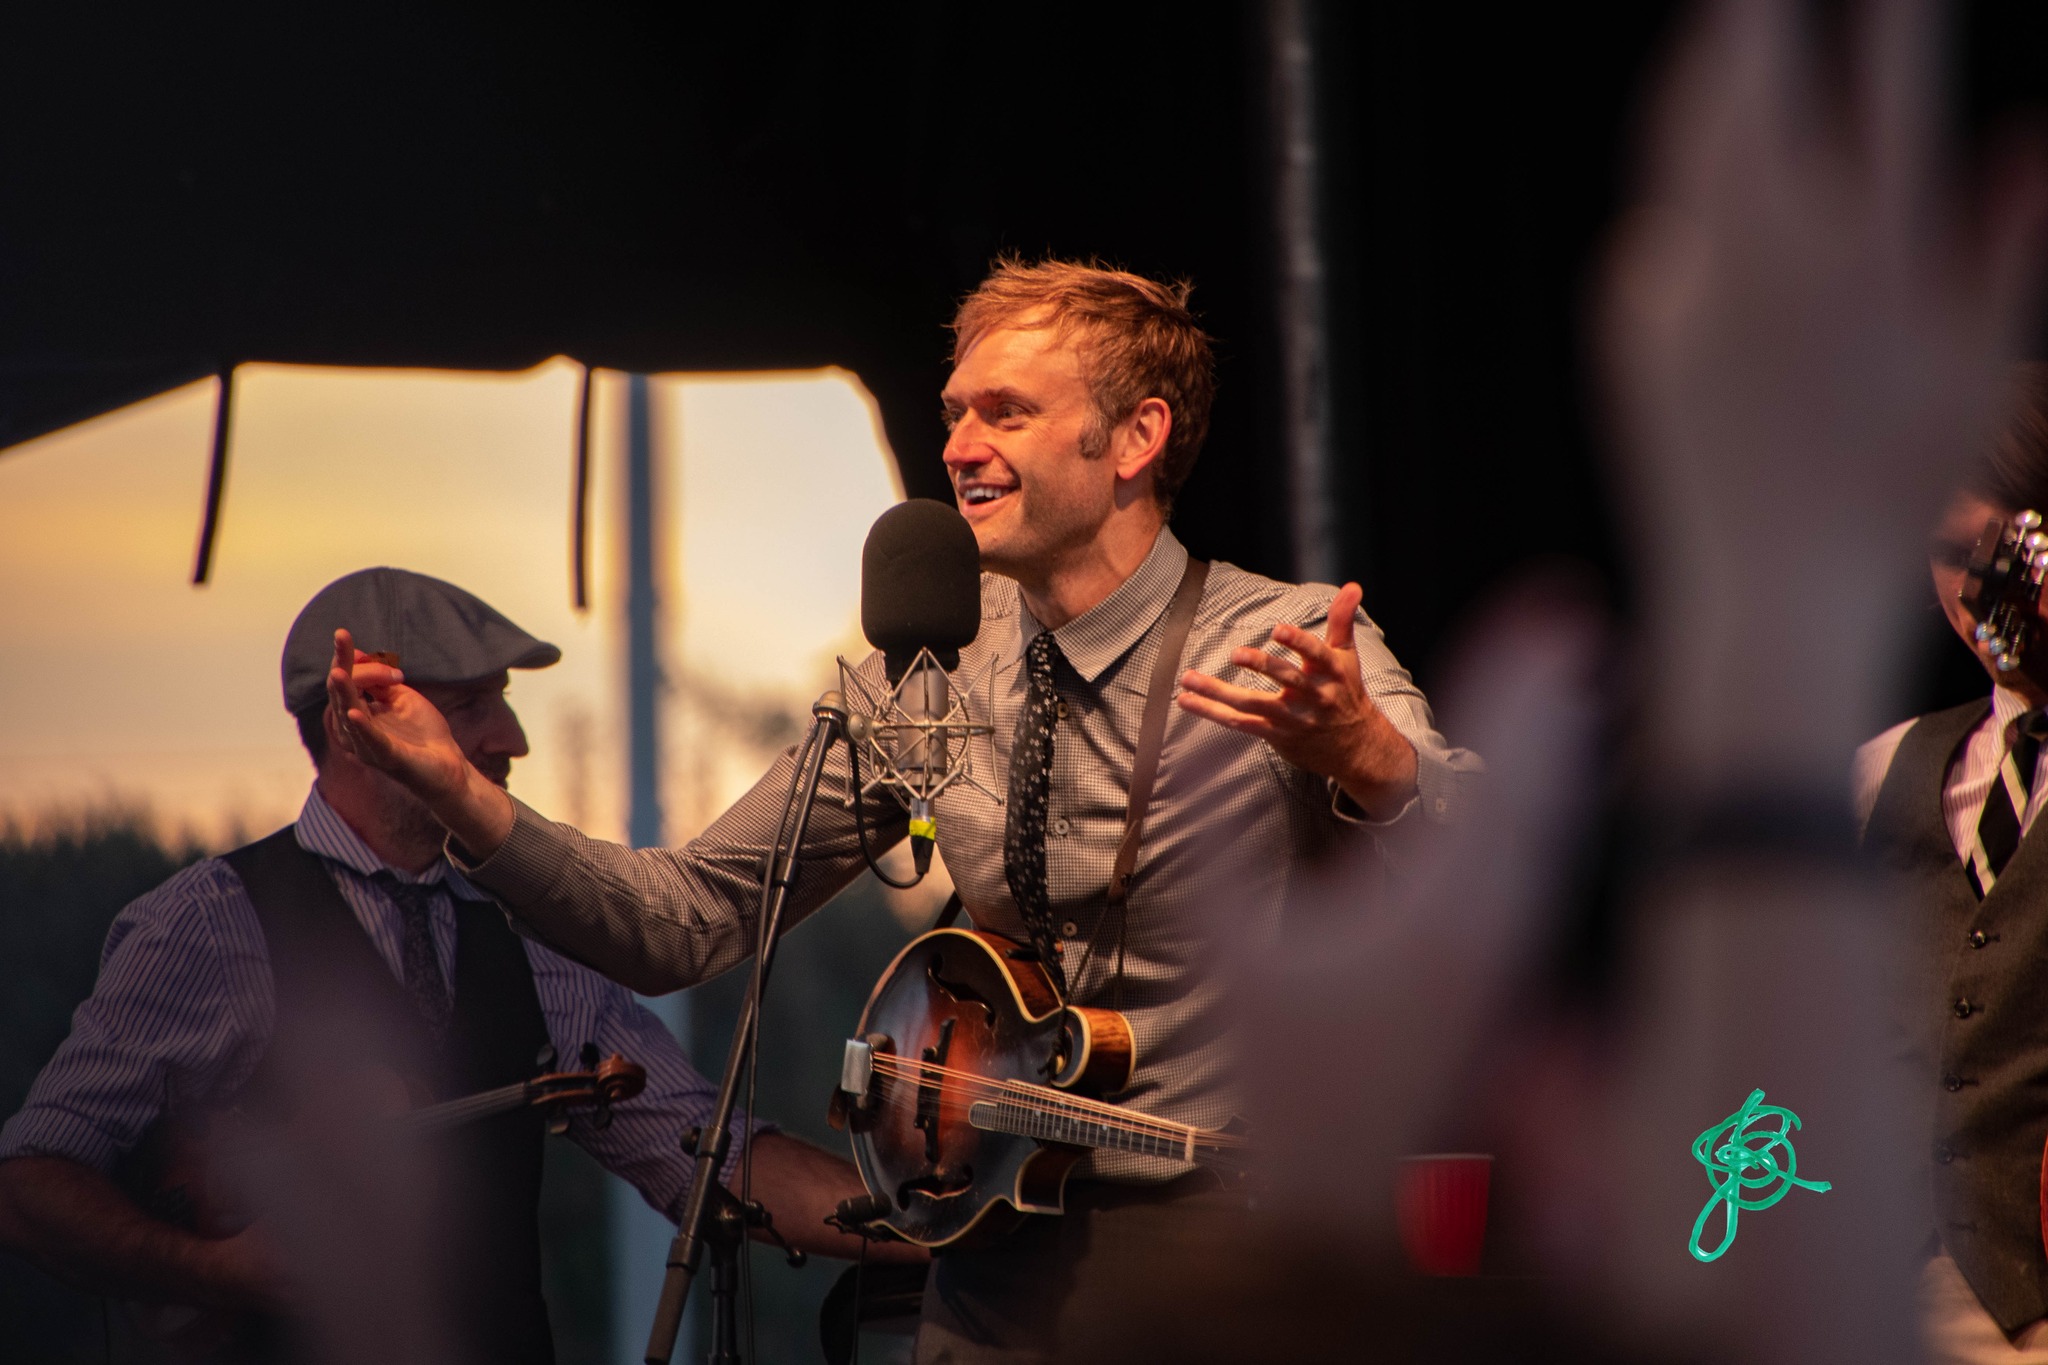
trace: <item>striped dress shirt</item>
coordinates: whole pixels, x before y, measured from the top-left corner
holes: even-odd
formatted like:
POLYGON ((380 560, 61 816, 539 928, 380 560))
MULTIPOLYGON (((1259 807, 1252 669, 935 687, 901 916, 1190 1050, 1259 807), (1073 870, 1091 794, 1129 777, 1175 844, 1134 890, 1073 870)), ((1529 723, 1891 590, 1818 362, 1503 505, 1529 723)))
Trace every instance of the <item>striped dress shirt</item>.
MULTIPOLYGON (((1944 820, 1960 860, 1968 865, 1987 799, 2007 752, 2005 738, 2010 724, 2031 709, 2026 700, 2009 689, 1993 687, 1991 714, 1968 736, 1948 774, 1941 794, 1944 820)), ((1900 742, 1914 722, 1906 720, 1859 747, 1852 771, 1852 795, 1859 831, 1866 825, 1900 742)), ((2042 781, 2042 765, 2048 762, 2048 746, 2037 760, 2025 809, 2020 812, 2022 834, 2029 829, 2048 794, 2048 785, 2042 781)))
MULTIPOLYGON (((273 979, 260 923, 239 878, 224 861, 209 857, 124 908, 109 931, 94 992, 76 1011, 71 1032, 33 1084, 24 1108, 0 1129, 0 1159, 28 1155, 62 1156, 107 1173, 170 1110, 224 1104, 248 1081, 268 1047, 276 1019, 273 979)), ((586 1042, 639 1063, 648 1073, 643 1094, 614 1107, 611 1126, 598 1130, 585 1111, 571 1111, 568 1136, 673 1220, 686 1201, 693 1164, 678 1145, 684 1129, 709 1121, 716 1087, 691 1066, 667 1028, 619 985, 527 938, 524 944, 549 1037, 564 1065, 573 1063, 586 1042)), ((401 911, 372 878, 381 872, 439 889, 431 898, 434 941, 445 979, 453 979, 456 944, 455 899, 489 900, 442 858, 418 877, 387 867, 314 789, 294 826, 299 846, 324 858, 339 889, 394 979, 403 980, 401 911)), ((737 1163, 745 1122, 736 1116, 727 1177, 737 1163)))
MULTIPOLYGON (((1060 702, 1049 800, 1046 869, 1050 905, 1074 1004, 1121 1006, 1133 1024, 1138 1064, 1134 1083, 1117 1098, 1146 1113, 1209 1127, 1234 1116, 1225 1006, 1228 962, 1217 961, 1211 915, 1227 915, 1233 937, 1272 934, 1291 892, 1318 855, 1364 823, 1333 783, 1288 764, 1268 744, 1172 707, 1123 927, 1123 980, 1114 986, 1118 925, 1105 906, 1162 619, 1189 557, 1172 532, 1163 529, 1140 567, 1096 607, 1053 631, 1061 653, 1053 675, 1060 702)), ((634 850, 592 840, 521 805, 505 845, 468 873, 541 937, 645 990, 672 989, 714 977, 752 952, 760 869, 794 771, 790 750, 750 792, 684 848, 634 850)), ((1025 929, 1004 876, 1005 792, 1017 720, 1029 691, 1024 649, 1039 630, 1012 579, 984 575, 980 636, 962 652, 955 684, 967 687, 970 714, 993 728, 970 746, 978 783, 956 782, 935 803, 940 852, 976 925, 1021 940, 1025 929)), ((1230 663, 1236 646, 1266 647, 1278 621, 1322 633, 1335 588, 1284 584, 1218 562, 1206 580, 1182 663, 1225 680, 1270 689, 1269 680, 1230 663)), ((1420 692, 1361 612, 1353 623, 1365 691, 1417 752, 1417 794, 1398 818, 1450 819, 1476 756, 1446 745, 1420 692)), ((852 815, 844 746, 828 760, 788 910, 793 920, 814 911, 864 871, 852 815)), ((1186 1169, 1156 1158, 1095 1154, 1080 1169, 1099 1178, 1149 1182, 1186 1169)), ((907 837, 906 814, 886 795, 866 803, 876 850, 907 837)), ((871 686, 885 687, 880 655, 870 655, 858 669, 871 686)))

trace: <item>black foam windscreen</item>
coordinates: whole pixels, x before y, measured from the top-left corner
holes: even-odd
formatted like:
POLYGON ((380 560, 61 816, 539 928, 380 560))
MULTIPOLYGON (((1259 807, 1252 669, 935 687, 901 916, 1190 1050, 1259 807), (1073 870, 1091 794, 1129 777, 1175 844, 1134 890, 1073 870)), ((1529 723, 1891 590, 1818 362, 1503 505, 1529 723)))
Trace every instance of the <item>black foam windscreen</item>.
POLYGON ((930 649, 945 669, 957 668, 959 649, 972 641, 980 630, 980 566, 978 544, 969 524, 951 504, 918 498, 894 506, 876 520, 864 544, 862 560, 861 620, 863 632, 871 645, 884 652, 891 683, 899 681, 920 648, 930 649))

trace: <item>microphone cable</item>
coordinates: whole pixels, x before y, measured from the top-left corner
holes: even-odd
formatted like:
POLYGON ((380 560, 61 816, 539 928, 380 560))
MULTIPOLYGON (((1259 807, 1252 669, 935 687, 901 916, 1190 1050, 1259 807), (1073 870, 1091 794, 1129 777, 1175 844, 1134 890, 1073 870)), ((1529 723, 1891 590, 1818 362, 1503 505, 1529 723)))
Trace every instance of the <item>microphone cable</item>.
POLYGON ((860 743, 848 736, 848 747, 857 838, 862 855, 869 869, 880 882, 893 889, 904 890, 917 886, 923 879, 923 874, 914 874, 908 881, 898 881, 885 872, 878 864, 868 842, 864 811, 864 800, 859 761, 860 743))

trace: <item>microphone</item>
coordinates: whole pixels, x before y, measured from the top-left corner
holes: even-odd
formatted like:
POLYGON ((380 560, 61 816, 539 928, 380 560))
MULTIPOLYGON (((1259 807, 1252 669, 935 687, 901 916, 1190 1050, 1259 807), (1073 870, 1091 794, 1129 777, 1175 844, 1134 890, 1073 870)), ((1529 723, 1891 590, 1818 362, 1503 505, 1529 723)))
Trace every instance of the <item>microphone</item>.
POLYGON ((920 879, 928 870, 936 837, 931 802, 956 779, 972 777, 966 765, 967 739, 990 730, 967 719, 963 692, 955 690, 947 673, 959 666, 959 650, 973 641, 980 631, 980 574, 978 542, 964 518, 949 503, 912 499, 889 509, 874 523, 863 547, 861 613, 863 634, 883 656, 889 692, 881 696, 841 662, 848 700, 855 703, 848 734, 869 758, 876 775, 866 786, 886 786, 908 812, 914 869, 920 879))
POLYGON ((980 572, 978 544, 966 520, 950 504, 918 498, 895 505, 877 519, 864 543, 862 558, 861 626, 870 644, 884 653, 887 675, 892 686, 902 680, 920 650, 929 650, 945 671, 958 668, 959 649, 972 642, 980 630, 980 572))

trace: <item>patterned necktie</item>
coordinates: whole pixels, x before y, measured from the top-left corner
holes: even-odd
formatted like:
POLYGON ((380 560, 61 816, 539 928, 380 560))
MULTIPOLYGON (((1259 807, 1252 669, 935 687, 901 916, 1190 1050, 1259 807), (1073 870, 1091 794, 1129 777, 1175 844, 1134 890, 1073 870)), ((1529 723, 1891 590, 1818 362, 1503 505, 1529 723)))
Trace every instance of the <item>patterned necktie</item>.
POLYGON ((1046 876, 1046 845, 1049 793, 1059 701, 1053 682, 1053 662, 1059 651, 1051 631, 1043 631, 1032 640, 1026 651, 1029 691, 1025 708, 1019 717, 1009 772, 1004 850, 1005 876, 1025 924, 1032 948, 1063 999, 1068 988, 1057 953, 1046 876))
POLYGON ((453 1008, 452 992, 442 970, 434 941, 432 917, 436 886, 407 882, 387 873, 379 873, 374 880, 399 909, 402 927, 401 954, 405 989, 437 1042, 445 1036, 453 1008))
POLYGON ((1968 862, 1968 873, 1981 898, 1988 895, 2021 841, 2023 816, 2028 804, 2044 726, 2044 713, 2036 711, 2017 717, 2006 729, 2006 749, 1987 797, 1968 862))

